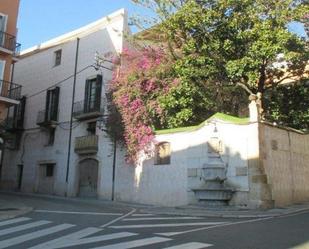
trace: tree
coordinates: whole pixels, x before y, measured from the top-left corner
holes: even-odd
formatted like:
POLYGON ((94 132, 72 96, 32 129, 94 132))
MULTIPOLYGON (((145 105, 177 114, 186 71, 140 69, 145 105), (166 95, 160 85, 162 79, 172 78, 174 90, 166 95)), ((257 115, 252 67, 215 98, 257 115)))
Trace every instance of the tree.
POLYGON ((259 92, 265 97, 267 92, 274 92, 282 84, 292 79, 302 79, 306 73, 306 67, 309 57, 308 48, 305 41, 289 31, 286 26, 292 21, 300 21, 308 11, 308 5, 300 0, 189 0, 135 0, 135 2, 155 11, 157 15, 156 26, 138 36, 143 38, 150 37, 152 41, 144 41, 144 46, 139 46, 124 54, 122 58, 123 63, 120 75, 113 80, 113 95, 124 125, 124 135, 130 157, 135 154, 153 138, 153 130, 159 128, 171 128, 199 123, 215 112, 222 111, 226 113, 237 114, 241 111, 243 104, 247 105, 247 95, 259 92))
MULTIPOLYGON (((305 27, 308 27, 308 18, 309 6, 306 0, 220 0, 158 1, 160 0, 146 1, 134 1, 143 4, 148 3, 147 7, 151 8, 157 13, 159 24, 160 33, 166 34, 171 54, 175 59, 175 71, 178 76, 191 84, 202 85, 207 89, 213 91, 214 95, 218 94, 228 96, 229 92, 236 93, 235 87, 240 87, 250 94, 260 92, 263 96, 266 91, 272 91, 282 84, 292 81, 298 81, 308 77, 309 70, 307 66, 309 58, 308 42, 289 31, 287 27, 290 22, 297 21, 303 22, 305 27), (227 92, 228 88, 233 89, 227 92)), ((220 105, 221 101, 216 107, 222 109, 220 105)), ((227 107, 223 103, 223 109, 227 107)), ((227 109, 224 111, 233 112, 227 109)))

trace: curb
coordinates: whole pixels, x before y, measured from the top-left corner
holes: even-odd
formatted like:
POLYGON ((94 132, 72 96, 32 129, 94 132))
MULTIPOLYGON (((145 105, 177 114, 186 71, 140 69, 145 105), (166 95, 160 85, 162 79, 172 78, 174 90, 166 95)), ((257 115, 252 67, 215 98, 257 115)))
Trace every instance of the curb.
MULTIPOLYGON (((34 197, 32 198, 54 199, 73 202, 77 203, 84 203, 92 205, 98 205, 111 207, 118 208, 124 207, 135 208, 144 213, 149 213, 163 215, 196 216, 202 217, 223 218, 234 218, 238 219, 253 218, 272 218, 296 214, 305 212, 309 212, 309 202, 304 208, 305 203, 302 207, 297 207, 293 206, 278 210, 278 211, 273 210, 263 211, 259 213, 251 214, 249 212, 241 214, 242 212, 246 212, 249 210, 243 211, 237 211, 233 210, 227 211, 222 211, 218 210, 214 211, 210 210, 205 210, 204 208, 192 207, 191 208, 181 207, 170 208, 164 211, 165 207, 161 207, 157 206, 113 201, 109 200, 91 199, 85 199, 70 197, 55 196, 38 194, 15 192, 4 191, 0 191, 0 194, 8 195, 23 196, 34 197)), ((13 217, 19 216, 32 211, 34 208, 28 208, 28 210, 21 211, 17 214, 13 214, 13 217)), ((0 211, 0 220, 3 219, 0 211)), ((9 218, 12 218, 9 213, 9 218)))
POLYGON ((52 195, 36 194, 30 193, 16 192, 4 191, 0 191, 0 194, 6 195, 25 196, 29 197, 46 199, 55 200, 60 200, 78 203, 83 203, 93 205, 99 205, 118 208, 123 207, 138 208, 136 209, 143 208, 160 208, 160 207, 152 205, 141 204, 122 202, 99 199, 92 199, 73 197, 68 197, 52 195))
POLYGON ((145 209, 141 209, 140 211, 146 213, 158 214, 165 215, 176 215, 185 216, 192 215, 200 217, 221 218, 234 218, 238 219, 253 218, 269 218, 282 217, 302 213, 309 212, 309 207, 305 207, 307 208, 301 208, 294 210, 285 210, 281 212, 265 214, 223 214, 219 212, 221 211, 207 211, 203 212, 199 211, 199 213, 196 209, 192 210, 188 210, 185 212, 180 212, 175 210, 167 211, 161 211, 145 209))

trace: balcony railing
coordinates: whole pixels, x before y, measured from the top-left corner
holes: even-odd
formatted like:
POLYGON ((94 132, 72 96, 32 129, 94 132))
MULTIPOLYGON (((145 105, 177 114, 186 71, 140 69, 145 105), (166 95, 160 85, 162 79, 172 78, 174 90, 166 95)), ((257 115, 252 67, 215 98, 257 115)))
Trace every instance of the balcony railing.
POLYGON ((1 47, 10 51, 16 56, 19 55, 21 46, 22 45, 16 42, 16 37, 10 34, 6 33, 2 31, 0 31, 0 47, 1 47))
POLYGON ((10 99, 19 100, 21 97, 21 92, 22 86, 14 83, 2 80, 0 80, 1 91, 0 94, 1 97, 10 98, 10 99))
POLYGON ((46 115, 46 110, 43 110, 39 111, 37 116, 37 120, 36 124, 40 126, 52 127, 56 127, 58 123, 58 119, 57 119, 56 115, 46 115))
POLYGON ((98 136, 96 135, 91 135, 87 136, 77 137, 75 139, 75 147, 74 149, 77 154, 96 154, 98 151, 98 136))
POLYGON ((18 131, 18 130, 20 131, 24 129, 22 120, 20 120, 15 117, 9 117, 3 121, 2 125, 6 131, 18 131))
POLYGON ((97 118, 104 115, 104 98, 103 98, 99 100, 101 101, 91 103, 91 102, 85 100, 74 103, 73 110, 73 117, 79 120, 84 120, 88 119, 97 118))

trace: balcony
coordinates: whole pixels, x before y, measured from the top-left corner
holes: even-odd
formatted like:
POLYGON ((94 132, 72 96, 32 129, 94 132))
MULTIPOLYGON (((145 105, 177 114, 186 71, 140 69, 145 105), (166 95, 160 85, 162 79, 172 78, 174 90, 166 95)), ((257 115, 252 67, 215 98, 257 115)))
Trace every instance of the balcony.
POLYGON ((101 98, 97 103, 93 102, 85 101, 85 100, 74 103, 73 110, 73 117, 78 120, 82 121, 83 120, 98 118, 98 117, 103 116, 104 112, 104 98, 101 98))
POLYGON ((21 44, 17 43, 16 41, 16 37, 10 34, 0 31, 0 50, 5 53, 11 54, 14 56, 18 56, 20 52, 21 44))
POLYGON ((8 102, 12 104, 18 104, 21 97, 21 92, 22 86, 14 83, 2 80, 0 80, 0 101, 3 102, 8 102))
POLYGON ((3 121, 2 126, 6 131, 11 132, 22 131, 24 129, 23 124, 23 120, 20 120, 14 117, 9 117, 3 121))
POLYGON ((91 135, 87 136, 77 137, 75 139, 75 149, 74 149, 76 153, 81 155, 86 154, 96 154, 98 151, 98 136, 96 135, 91 135))
POLYGON ((57 124, 58 124, 58 120, 57 115, 56 113, 52 113, 52 116, 51 113, 46 113, 46 110, 42 110, 40 111, 39 111, 37 116, 37 120, 36 124, 39 126, 49 128, 56 128, 57 124))

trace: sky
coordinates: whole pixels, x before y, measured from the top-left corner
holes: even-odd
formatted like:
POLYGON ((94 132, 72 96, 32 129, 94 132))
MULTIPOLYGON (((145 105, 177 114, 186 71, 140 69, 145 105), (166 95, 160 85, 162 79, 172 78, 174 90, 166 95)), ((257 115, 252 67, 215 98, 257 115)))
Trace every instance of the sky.
POLYGON ((93 22, 119 9, 124 8, 128 10, 130 16, 137 14, 145 13, 145 10, 135 4, 130 0, 21 0, 19 11, 18 24, 18 42, 22 44, 22 50, 39 44, 43 42, 93 22))
MULTIPOLYGON (((129 16, 139 15, 146 16, 152 14, 134 3, 130 0, 21 0, 18 22, 18 42, 22 44, 22 50, 39 44, 43 42, 88 24, 101 18, 119 9, 124 8, 128 10, 129 16)), ((303 27, 294 23, 290 25, 290 28, 299 34, 304 35, 303 27)))

